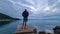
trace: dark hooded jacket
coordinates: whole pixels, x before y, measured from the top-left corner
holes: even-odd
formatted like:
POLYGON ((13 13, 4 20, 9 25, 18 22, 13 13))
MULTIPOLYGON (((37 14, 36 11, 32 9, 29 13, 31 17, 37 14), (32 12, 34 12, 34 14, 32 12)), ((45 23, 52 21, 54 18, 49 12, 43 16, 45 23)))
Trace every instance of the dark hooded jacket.
POLYGON ((22 14, 23 17, 26 18, 30 15, 29 14, 26 9, 22 14))

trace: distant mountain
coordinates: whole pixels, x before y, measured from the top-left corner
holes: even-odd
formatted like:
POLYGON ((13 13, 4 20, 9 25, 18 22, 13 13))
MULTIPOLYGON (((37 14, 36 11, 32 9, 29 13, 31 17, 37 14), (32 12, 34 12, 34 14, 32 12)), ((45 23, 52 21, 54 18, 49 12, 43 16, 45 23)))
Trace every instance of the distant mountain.
POLYGON ((0 13, 0 26, 3 25, 7 24, 15 20, 21 20, 18 18, 14 18, 4 14, 0 13))
POLYGON ((4 14, 0 13, 0 19, 10 19, 19 20, 19 18, 14 18, 4 14))

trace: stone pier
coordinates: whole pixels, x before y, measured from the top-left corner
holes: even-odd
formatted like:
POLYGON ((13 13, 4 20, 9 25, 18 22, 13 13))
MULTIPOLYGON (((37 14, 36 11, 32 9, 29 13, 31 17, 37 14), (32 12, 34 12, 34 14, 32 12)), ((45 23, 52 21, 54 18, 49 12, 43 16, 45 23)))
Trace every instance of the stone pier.
POLYGON ((22 25, 24 27, 21 23, 19 26, 18 24, 17 31, 13 34, 36 34, 37 32, 36 28, 34 28, 30 26, 26 26, 26 29, 22 28, 22 25))

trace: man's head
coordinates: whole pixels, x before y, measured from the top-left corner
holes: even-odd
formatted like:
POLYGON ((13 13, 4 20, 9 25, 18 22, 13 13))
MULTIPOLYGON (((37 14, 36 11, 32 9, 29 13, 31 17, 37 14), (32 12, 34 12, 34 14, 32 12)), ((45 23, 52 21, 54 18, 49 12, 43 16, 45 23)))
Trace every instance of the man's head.
POLYGON ((27 9, 25 9, 25 12, 27 12, 27 9))

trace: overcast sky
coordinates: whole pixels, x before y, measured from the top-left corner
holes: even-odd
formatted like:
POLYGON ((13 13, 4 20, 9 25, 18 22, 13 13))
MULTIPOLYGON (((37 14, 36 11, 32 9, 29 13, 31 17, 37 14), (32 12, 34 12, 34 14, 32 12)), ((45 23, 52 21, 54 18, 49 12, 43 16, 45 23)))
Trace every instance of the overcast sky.
POLYGON ((21 15, 24 10, 27 9, 30 15, 29 14, 29 18, 34 19, 53 19, 51 18, 55 19, 59 19, 60 15, 60 0, 0 0, 0 13, 3 13, 15 18, 22 18, 22 15, 21 15))

